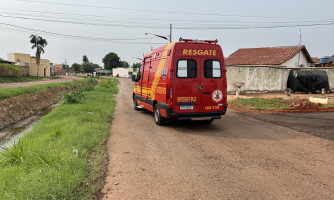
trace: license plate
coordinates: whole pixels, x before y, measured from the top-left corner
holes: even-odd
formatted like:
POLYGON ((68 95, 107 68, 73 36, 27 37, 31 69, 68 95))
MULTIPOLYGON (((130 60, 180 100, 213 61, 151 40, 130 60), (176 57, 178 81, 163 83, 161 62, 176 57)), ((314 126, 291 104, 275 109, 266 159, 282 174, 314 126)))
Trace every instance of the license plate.
POLYGON ((193 105, 180 105, 180 110, 193 110, 193 105))

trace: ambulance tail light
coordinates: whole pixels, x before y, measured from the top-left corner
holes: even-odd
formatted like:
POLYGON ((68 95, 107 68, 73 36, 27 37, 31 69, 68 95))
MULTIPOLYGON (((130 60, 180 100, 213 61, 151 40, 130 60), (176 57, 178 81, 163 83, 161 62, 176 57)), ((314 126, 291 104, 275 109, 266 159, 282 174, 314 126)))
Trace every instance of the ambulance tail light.
POLYGON ((172 108, 173 107, 172 102, 173 104, 172 93, 172 87, 170 90, 170 97, 167 102, 168 104, 168 108, 172 108))
POLYGON ((217 38, 216 40, 205 40, 191 39, 183 39, 181 36, 179 39, 179 42, 187 42, 202 43, 208 43, 213 44, 211 43, 215 44, 219 43, 218 42, 217 38))

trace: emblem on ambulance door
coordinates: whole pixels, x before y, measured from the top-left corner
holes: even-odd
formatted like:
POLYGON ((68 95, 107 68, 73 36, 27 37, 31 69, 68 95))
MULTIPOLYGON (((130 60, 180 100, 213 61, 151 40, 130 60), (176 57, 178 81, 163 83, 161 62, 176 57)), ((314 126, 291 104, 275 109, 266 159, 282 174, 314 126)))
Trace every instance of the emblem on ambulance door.
POLYGON ((165 66, 162 73, 162 79, 165 80, 167 76, 167 71, 166 66, 165 66))
POLYGON ((222 91, 220 90, 216 90, 212 93, 212 97, 213 101, 217 103, 221 101, 223 97, 222 91))

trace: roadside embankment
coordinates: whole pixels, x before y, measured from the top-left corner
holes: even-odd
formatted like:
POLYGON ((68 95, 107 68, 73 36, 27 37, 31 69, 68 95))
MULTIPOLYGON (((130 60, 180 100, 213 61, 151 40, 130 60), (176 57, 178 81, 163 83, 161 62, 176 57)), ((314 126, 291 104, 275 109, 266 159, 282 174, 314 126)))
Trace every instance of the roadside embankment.
POLYGON ((88 87, 72 92, 65 97, 61 104, 52 110, 49 114, 42 118, 39 122, 32 130, 27 133, 9 149, 5 149, 0 154, 0 195, 1 199, 96 199, 99 192, 103 185, 103 178, 106 172, 106 166, 107 154, 106 141, 109 135, 110 123, 115 103, 113 94, 117 92, 117 79, 110 79, 102 82, 97 87, 88 87))
POLYGON ((32 115, 60 101, 62 93, 67 93, 75 90, 78 88, 83 87, 87 85, 95 85, 98 83, 92 79, 85 79, 66 83, 62 83, 52 84, 40 86, 34 86, 23 88, 19 88, 5 89, 1 90, 3 100, 0 97, 0 129, 1 129, 32 115))

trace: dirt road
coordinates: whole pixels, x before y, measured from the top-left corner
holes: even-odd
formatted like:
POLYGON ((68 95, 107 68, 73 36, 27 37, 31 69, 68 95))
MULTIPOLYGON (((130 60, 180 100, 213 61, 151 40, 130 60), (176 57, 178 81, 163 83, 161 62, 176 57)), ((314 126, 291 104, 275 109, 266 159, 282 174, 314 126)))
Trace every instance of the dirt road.
MULTIPOLYGON (((154 125, 153 113, 142 111, 133 111, 132 106, 131 94, 132 84, 128 79, 120 79, 119 92, 116 98, 117 103, 108 144, 110 159, 108 170, 107 182, 103 190, 105 194, 104 199, 334 199, 334 141, 311 135, 306 131, 284 127, 284 123, 272 124, 276 117, 272 114, 270 119, 258 119, 249 114, 245 115, 231 110, 220 120, 216 120, 210 125, 198 123, 179 123, 163 127, 154 125)), ((294 121, 293 116, 288 119, 294 121)), ((309 125, 304 129, 310 129, 309 125)))
POLYGON ((36 85, 48 84, 53 83, 68 82, 76 79, 80 79, 78 77, 70 76, 63 76, 59 79, 54 79, 48 80, 50 79, 38 81, 24 82, 6 83, 1 83, 0 85, 0 89, 3 88, 9 88, 24 87, 36 85))

